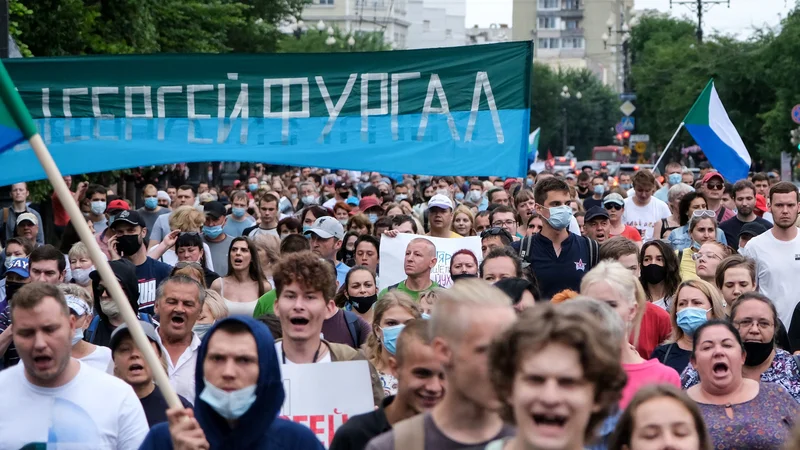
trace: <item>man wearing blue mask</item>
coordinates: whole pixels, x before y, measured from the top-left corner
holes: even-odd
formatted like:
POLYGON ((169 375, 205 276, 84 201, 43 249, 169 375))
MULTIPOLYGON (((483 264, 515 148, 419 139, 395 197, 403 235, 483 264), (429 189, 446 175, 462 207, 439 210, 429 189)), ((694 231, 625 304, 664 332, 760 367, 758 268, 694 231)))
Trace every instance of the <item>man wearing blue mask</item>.
POLYGON ((666 203, 668 202, 668 192, 671 187, 680 184, 682 181, 682 167, 680 163, 672 162, 666 165, 664 174, 665 178, 665 183, 659 190, 655 192, 654 197, 666 203))
MULTIPOLYGON (((154 185, 149 184, 144 187, 142 195, 143 196, 144 206, 138 209, 137 211, 144 220, 147 228, 147 233, 144 239, 150 239, 151 231, 155 228, 155 223, 159 216, 171 213, 169 209, 159 206, 158 190, 154 185)), ((111 209, 109 204, 109 210, 111 209)))
POLYGON ((233 237, 237 237, 242 236, 244 231, 256 223, 254 218, 247 213, 247 209, 249 201, 247 194, 242 191, 236 191, 230 196, 231 208, 231 213, 227 216, 223 231, 224 233, 233 237))
POLYGON ((583 206, 586 211, 594 207, 602 207, 603 197, 606 190, 605 186, 605 182, 602 176, 597 175, 591 179, 592 195, 589 197, 583 200, 583 206))
POLYGON ((527 238, 525 243, 520 244, 520 255, 539 281, 543 299, 548 299, 558 292, 567 289, 578 291, 581 279, 597 262, 599 247, 596 242, 588 238, 572 233, 568 230, 572 217, 572 211, 568 203, 570 199, 568 184, 557 178, 549 178, 537 184, 534 191, 537 213, 544 219, 542 231, 527 238))
POLYGON ((196 367, 196 387, 197 401, 194 409, 169 409, 166 414, 170 423, 161 423, 151 429, 139 450, 231 448, 259 450, 322 450, 323 446, 311 430, 305 426, 278 417, 286 395, 281 380, 280 366, 273 339, 267 327, 251 318, 242 315, 221 320, 210 330, 199 349, 196 367))
POLYGON ((93 223, 95 234, 96 235, 103 232, 108 227, 108 221, 105 215, 107 203, 107 190, 103 185, 94 184, 87 187, 86 196, 90 201, 90 211, 88 217, 93 223))
POLYGON ((209 247, 213 265, 217 273, 224 275, 228 273, 228 253, 234 237, 227 234, 224 230, 227 220, 225 207, 219 202, 211 202, 204 204, 205 223, 202 230, 206 243, 209 247))

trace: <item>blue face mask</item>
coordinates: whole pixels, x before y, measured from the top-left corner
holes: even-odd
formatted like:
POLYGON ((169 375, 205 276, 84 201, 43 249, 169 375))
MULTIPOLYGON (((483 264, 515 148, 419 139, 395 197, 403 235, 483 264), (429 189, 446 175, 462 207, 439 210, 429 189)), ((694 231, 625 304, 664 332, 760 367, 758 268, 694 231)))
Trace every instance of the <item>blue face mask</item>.
POLYGON ((379 216, 378 215, 373 213, 374 214, 368 214, 368 218, 370 222, 370 223, 375 224, 378 220, 379 216))
POLYGON ((208 324, 195 324, 192 329, 193 332, 201 339, 203 338, 208 331, 208 330, 215 324, 212 323, 208 324))
POLYGON ((569 226, 572 215, 572 210, 570 206, 566 205, 554 207, 549 208, 550 217, 546 219, 550 226, 557 230, 561 230, 565 229, 569 226))
POLYGON ((629 190, 632 186, 632 184, 630 183, 624 183, 620 184, 620 187, 625 190, 629 190))
POLYGON ((382 328, 383 334, 383 339, 382 339, 384 347, 391 355, 396 355, 396 348, 397 340, 401 332, 406 325, 402 324, 390 327, 382 328))
POLYGON ((526 178, 526 186, 531 187, 534 185, 534 179, 528 178, 526 178))
POLYGON ((682 180, 682 175, 678 173, 674 173, 669 175, 668 179, 668 183, 672 186, 680 184, 682 180))
POLYGON ((701 247, 701 244, 695 241, 692 241, 691 247, 696 251, 699 251, 701 247))
POLYGON ((701 308, 692 307, 688 307, 676 313, 677 324, 686 335, 693 336, 696 330, 702 325, 707 322, 707 313, 710 309, 706 310, 701 308))
POLYGON ((424 313, 422 313, 421 316, 422 319, 426 320, 430 320, 431 317, 430 314, 424 313))
POLYGON ((232 210, 232 215, 237 218, 240 218, 245 216, 246 210, 245 208, 233 207, 232 210))
POLYGON ((303 225, 303 235, 306 235, 306 232, 310 230, 312 227, 308 225, 303 225))
POLYGON ((91 210, 93 214, 99 215, 104 213, 106 209, 106 202, 104 201, 93 201, 95 202, 91 202, 91 210))
POLYGON ((71 340, 71 345, 74 346, 83 339, 84 335, 84 332, 82 328, 76 328, 74 332, 74 334, 71 340))
POLYGON ((455 195, 455 199, 458 201, 463 201, 465 196, 463 192, 457 192, 455 195))
POLYGON ((399 202, 408 198, 409 197, 405 194, 398 194, 396 195, 395 196, 395 202, 399 202))
POLYGON ((211 239, 214 239, 218 237, 222 232, 223 231, 222 226, 218 225, 216 226, 203 226, 202 230, 204 235, 211 239))
POLYGON ((250 192, 256 192, 258 189, 258 184, 254 184, 256 183, 252 184, 248 184, 248 188, 250 192))
POLYGON ((603 185, 597 185, 593 187, 594 194, 601 195, 604 193, 605 189, 603 185))
POLYGON ((199 397, 203 401, 213 409, 221 416, 229 420, 234 420, 239 418, 247 412, 256 400, 256 384, 235 391, 227 392, 212 385, 208 380, 204 378, 205 386, 199 397))
POLYGON ((158 199, 155 197, 148 197, 144 199, 144 205, 146 209, 153 210, 157 208, 158 206, 158 199))

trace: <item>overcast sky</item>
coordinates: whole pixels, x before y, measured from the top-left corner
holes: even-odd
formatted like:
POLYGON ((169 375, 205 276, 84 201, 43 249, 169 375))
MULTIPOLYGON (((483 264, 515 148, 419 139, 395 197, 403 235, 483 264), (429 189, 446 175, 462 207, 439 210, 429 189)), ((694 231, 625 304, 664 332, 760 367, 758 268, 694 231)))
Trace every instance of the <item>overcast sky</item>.
MULTIPOLYGON (((725 5, 714 5, 704 16, 704 30, 708 35, 713 30, 717 30, 726 34, 735 34, 741 37, 746 37, 750 34, 753 27, 766 25, 773 26, 778 25, 780 21, 794 5, 795 0, 730 0, 730 9, 725 5)), ((512 0, 467 0, 467 6, 466 26, 471 27, 476 24, 482 27, 488 26, 492 23, 505 23, 511 25, 512 11, 512 0)), ((670 13, 675 17, 691 16, 693 21, 697 19, 685 5, 674 5, 670 11, 669 0, 635 0, 635 9, 655 9, 670 13)))

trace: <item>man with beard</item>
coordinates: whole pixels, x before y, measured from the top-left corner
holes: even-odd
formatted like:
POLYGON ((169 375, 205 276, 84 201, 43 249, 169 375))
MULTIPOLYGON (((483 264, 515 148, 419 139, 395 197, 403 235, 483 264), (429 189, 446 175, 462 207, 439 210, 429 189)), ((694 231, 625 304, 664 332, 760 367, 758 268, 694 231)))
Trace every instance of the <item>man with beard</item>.
POLYGON ((114 234, 108 241, 109 254, 111 255, 111 260, 126 259, 132 262, 136 267, 136 275, 139 285, 139 304, 137 310, 152 315, 156 294, 156 287, 171 274, 172 267, 166 264, 147 256, 144 241, 147 230, 143 218, 135 211, 122 211, 110 227, 114 234))
POLYGON ((721 223, 719 227, 725 234, 728 244, 738 251, 738 238, 743 226, 747 223, 756 222, 762 225, 767 229, 772 228, 772 224, 768 221, 759 217, 755 214, 756 192, 756 188, 754 184, 747 180, 740 180, 734 184, 732 191, 733 200, 735 204, 737 212, 736 216, 721 223))
POLYGON ((397 353, 390 363, 397 375, 398 385, 397 395, 384 398, 380 408, 375 411, 352 417, 337 430, 330 448, 332 450, 363 450, 372 438, 391 430, 394 424, 430 410, 440 402, 445 392, 444 375, 442 367, 436 358, 431 347, 432 337, 428 321, 417 318, 406 323, 397 341, 397 353))
MULTIPOLYGON (((100 276, 96 270, 90 273, 90 279, 92 280, 93 296, 96 314, 84 333, 84 338, 87 342, 97 345, 109 347, 111 335, 115 328, 124 323, 119 307, 111 297, 100 276)), ((124 259, 109 262, 111 269, 121 286, 133 310, 138 311, 139 287, 136 275, 136 268, 132 262, 124 259)), ((148 314, 139 313, 140 320, 151 321, 148 314)))
POLYGON ((388 287, 381 291, 379 295, 379 299, 390 290, 397 289, 407 294, 417 301, 422 293, 429 291, 440 286, 430 278, 432 269, 436 266, 437 260, 437 254, 435 245, 430 240, 423 238, 415 238, 409 242, 406 249, 404 263, 404 269, 407 279, 397 284, 388 287))
POLYGON ((44 283, 31 283, 17 292, 11 305, 14 341, 22 363, 0 372, 0 382, 4 389, 4 405, 7 410, 0 422, 0 438, 3 448, 66 448, 129 450, 138 450, 148 431, 147 422, 141 405, 130 386, 124 382, 71 357, 71 339, 74 335, 75 325, 64 296, 56 286, 44 283))
POLYGON ((182 275, 167 278, 158 288, 155 310, 161 320, 157 332, 161 347, 166 355, 168 376, 171 384, 177 393, 181 395, 194 404, 195 398, 195 371, 197 363, 197 356, 201 341, 199 337, 193 332, 193 328, 203 309, 206 294, 200 283, 193 279, 182 275))
POLYGON ((774 228, 750 240, 740 253, 755 260, 757 264, 757 283, 760 292, 772 300, 783 323, 790 325, 794 309, 798 302, 797 295, 800 290, 800 279, 797 275, 800 268, 800 239, 796 222, 798 215, 800 194, 797 187, 792 182, 778 182, 770 188, 769 196, 770 208, 774 222, 774 228))

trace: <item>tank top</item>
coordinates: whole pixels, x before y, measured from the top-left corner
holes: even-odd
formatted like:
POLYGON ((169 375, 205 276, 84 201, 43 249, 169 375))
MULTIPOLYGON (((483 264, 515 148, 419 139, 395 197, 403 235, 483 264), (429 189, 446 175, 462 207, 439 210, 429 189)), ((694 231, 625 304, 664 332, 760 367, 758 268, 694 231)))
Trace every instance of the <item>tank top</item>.
POLYGON ((248 302, 231 301, 224 297, 224 278, 220 278, 220 294, 225 302, 229 312, 229 316, 240 315, 244 315, 252 317, 258 302, 258 299, 248 302))

